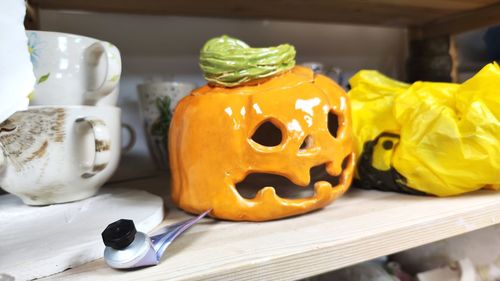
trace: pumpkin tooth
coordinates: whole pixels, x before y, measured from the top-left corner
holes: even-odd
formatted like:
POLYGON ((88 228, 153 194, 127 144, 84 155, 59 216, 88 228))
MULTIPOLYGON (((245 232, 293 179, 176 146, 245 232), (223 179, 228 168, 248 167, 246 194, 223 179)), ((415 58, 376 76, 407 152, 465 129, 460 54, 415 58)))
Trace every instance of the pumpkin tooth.
POLYGON ((341 174, 342 170, 343 169, 339 166, 336 165, 335 166, 333 162, 329 162, 326 166, 326 169, 329 174, 333 176, 337 176, 341 174))
POLYGON ((325 181, 319 181, 314 184, 315 195, 318 197, 322 197, 328 195, 331 191, 332 186, 329 182, 325 181))
POLYGON ((270 186, 268 186, 263 188, 256 194, 255 199, 260 200, 269 200, 274 199, 277 197, 278 197, 274 188, 270 186))
POLYGON ((307 181, 305 180, 294 182, 293 183, 301 188, 308 188, 310 183, 310 182, 309 178, 307 181))
POLYGON ((301 187, 306 187, 309 185, 311 177, 310 176, 309 170, 304 171, 306 172, 300 171, 296 171, 296 173, 289 176, 288 178, 295 184, 301 187))

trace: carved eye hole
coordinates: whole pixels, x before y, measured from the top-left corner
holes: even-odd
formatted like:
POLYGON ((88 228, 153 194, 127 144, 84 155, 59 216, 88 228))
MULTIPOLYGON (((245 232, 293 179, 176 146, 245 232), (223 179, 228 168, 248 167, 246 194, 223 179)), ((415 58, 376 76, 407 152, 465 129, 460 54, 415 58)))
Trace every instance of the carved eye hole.
POLYGON ((263 146, 271 147, 279 145, 282 141, 283 136, 281 131, 274 123, 268 120, 259 125, 253 134, 251 138, 253 141, 263 146))
POLYGON ((328 114, 328 129, 331 135, 335 138, 337 137, 339 127, 339 123, 338 116, 333 112, 331 110, 328 114))

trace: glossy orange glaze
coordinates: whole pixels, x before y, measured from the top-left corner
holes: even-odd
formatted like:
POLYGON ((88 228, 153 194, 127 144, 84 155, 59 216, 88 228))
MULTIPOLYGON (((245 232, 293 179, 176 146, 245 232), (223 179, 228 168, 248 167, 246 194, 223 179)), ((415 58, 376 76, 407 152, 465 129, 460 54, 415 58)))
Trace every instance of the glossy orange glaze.
POLYGON ((296 67, 291 70, 257 85, 249 85, 232 88, 205 86, 198 89, 180 101, 174 113, 170 128, 169 139, 170 162, 172 175, 172 198, 179 207, 190 213, 201 213, 212 208, 211 216, 221 219, 259 221, 271 220, 300 214, 324 207, 345 192, 351 183, 354 164, 350 108, 347 95, 338 85, 325 76, 315 75, 308 68, 296 67), (326 163, 327 172, 334 176, 340 175, 340 183, 333 187, 325 181, 315 182, 315 193, 312 197, 299 199, 286 199, 277 196, 273 188, 267 187, 260 190, 255 198, 247 199, 241 196, 235 188, 236 183, 240 182, 250 173, 266 173, 284 176, 297 185, 306 186, 310 181, 310 168, 326 163), (283 138, 279 145, 271 147, 264 146, 253 141, 251 137, 258 126, 268 120, 281 129, 283 138), (339 128, 336 139, 328 132, 327 117, 330 110, 339 117, 339 128), (313 146, 305 150, 299 149, 307 136, 313 136, 313 146), (342 171, 342 163, 345 157, 350 157, 347 166, 342 171))

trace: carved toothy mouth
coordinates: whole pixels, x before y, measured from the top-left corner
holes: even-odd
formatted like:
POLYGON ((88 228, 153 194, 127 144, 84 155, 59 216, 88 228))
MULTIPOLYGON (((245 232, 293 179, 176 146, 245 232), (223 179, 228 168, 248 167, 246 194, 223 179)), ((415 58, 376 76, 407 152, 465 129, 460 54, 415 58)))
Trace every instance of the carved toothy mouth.
POLYGON ((310 181, 308 185, 304 186, 294 184, 291 180, 284 176, 266 173, 251 173, 246 176, 244 180, 236 184, 236 189, 241 196, 247 199, 252 199, 256 197, 257 193, 266 187, 272 187, 276 192, 279 197, 289 199, 302 199, 315 197, 316 189, 326 185, 330 187, 334 187, 338 185, 349 162, 349 156, 343 161, 342 168, 342 172, 337 176, 331 176, 326 169, 326 164, 315 166, 310 169, 310 181))

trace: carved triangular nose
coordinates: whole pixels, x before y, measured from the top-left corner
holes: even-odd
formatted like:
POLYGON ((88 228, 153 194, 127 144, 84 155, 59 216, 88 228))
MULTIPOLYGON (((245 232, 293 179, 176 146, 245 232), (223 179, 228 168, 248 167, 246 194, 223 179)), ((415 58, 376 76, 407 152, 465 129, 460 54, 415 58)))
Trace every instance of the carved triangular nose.
POLYGON ((308 135, 304 140, 301 145, 299 149, 300 151, 304 151, 310 149, 314 147, 314 138, 310 135, 308 135))

